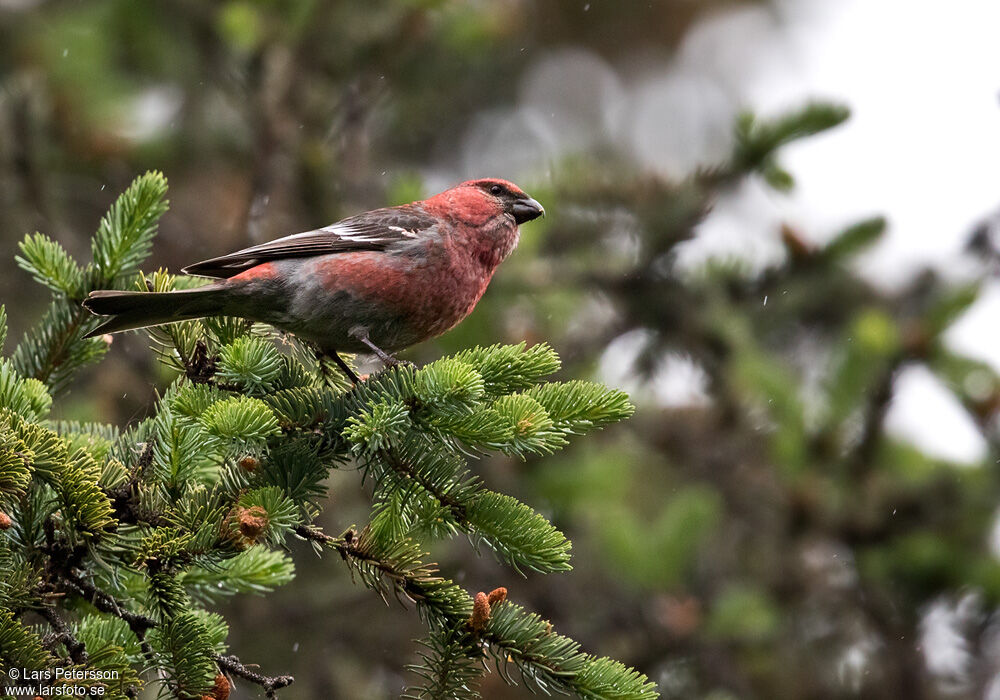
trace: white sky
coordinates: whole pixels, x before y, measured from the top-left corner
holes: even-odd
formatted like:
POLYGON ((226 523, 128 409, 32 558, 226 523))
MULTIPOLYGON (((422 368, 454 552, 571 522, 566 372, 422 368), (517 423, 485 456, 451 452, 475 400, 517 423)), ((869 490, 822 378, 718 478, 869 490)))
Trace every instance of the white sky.
MULTIPOLYGON (((1000 206, 1000 1, 906 2, 902 0, 840 0, 835 3, 805 3, 823 11, 801 12, 792 25, 801 61, 797 82, 805 91, 838 96, 851 106, 853 118, 841 129, 824 138, 805 141, 785 151, 785 162, 800 183, 785 213, 808 223, 807 229, 831 230, 857 216, 878 212, 886 214, 890 224, 888 239, 870 257, 865 270, 874 277, 894 283, 917 265, 931 263, 947 274, 962 266, 957 256, 975 222, 1000 206)), ((897 382, 895 399, 887 418, 887 429, 931 453, 963 462, 982 458, 986 447, 952 396, 928 371, 910 368, 897 382)), ((949 335, 954 347, 1000 367, 1000 346, 997 320, 1000 316, 1000 295, 993 290, 949 335)))
MULTIPOLYGON (((932 264, 946 275, 960 274, 964 266, 959 254, 973 225, 1000 205, 1000 2, 961 0, 947 3, 894 0, 789 0, 779 5, 777 17, 761 9, 739 10, 707 21, 688 38, 680 61, 698 72, 715 60, 714 79, 744 71, 735 90, 739 100, 765 115, 800 103, 805 95, 835 99, 849 104, 853 117, 842 128, 785 148, 781 160, 798 182, 791 196, 773 195, 754 185, 744 187, 704 225, 703 251, 717 253, 736 247, 753 258, 768 257, 767 245, 779 221, 790 221, 815 239, 827 238, 852 221, 880 212, 889 218, 887 239, 865 259, 862 270, 879 284, 896 285, 918 266, 932 264)), ((932 454, 962 462, 979 460, 986 447, 955 399, 929 371, 912 367, 899 377, 886 428, 932 454)), ((998 284, 952 330, 947 340, 957 349, 1000 366, 1000 289, 998 284)))
MULTIPOLYGON (((786 150, 785 161, 799 181, 790 209, 823 229, 870 212, 885 212, 890 219, 890 235, 871 263, 882 274, 899 274, 915 263, 946 260, 959 248, 973 223, 1000 205, 1000 40, 1000 1, 913 2, 898 0, 840 0, 804 4, 826 8, 793 22, 791 28, 801 61, 791 87, 781 89, 780 94, 818 93, 843 99, 852 108, 852 119, 843 129, 824 138, 807 140, 786 150)), ((768 80, 762 79, 758 104, 768 103, 768 80)))
POLYGON ((852 119, 839 129, 792 144, 782 151, 782 161, 798 183, 791 196, 742 191, 737 202, 724 203, 725 209, 745 207, 749 196, 758 212, 749 229, 738 235, 731 227, 706 231, 714 250, 744 244, 745 237, 772 238, 775 221, 790 221, 818 240, 828 237, 847 224, 876 212, 889 216, 889 236, 870 258, 864 268, 883 284, 897 283, 918 264, 932 262, 948 270, 973 223, 1000 206, 1000 44, 995 33, 1000 25, 1000 2, 961 0, 949 3, 894 0, 784 0, 775 12, 760 8, 740 9, 705 21, 686 39, 677 68, 729 88, 737 102, 764 114, 781 112, 811 96, 842 101, 851 107, 852 119))

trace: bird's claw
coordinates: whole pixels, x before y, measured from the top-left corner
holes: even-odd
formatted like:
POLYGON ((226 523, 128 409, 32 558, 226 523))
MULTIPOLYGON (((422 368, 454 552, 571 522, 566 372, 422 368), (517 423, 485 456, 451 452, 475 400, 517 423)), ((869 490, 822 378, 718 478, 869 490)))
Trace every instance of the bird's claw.
POLYGON ((360 380, 359 376, 353 371, 335 351, 327 351, 320 348, 316 348, 315 352, 319 367, 324 383, 329 383, 329 377, 324 359, 331 359, 345 375, 352 384, 356 385, 360 380))
POLYGON ((411 361, 407 360, 401 360, 389 354, 387 362, 384 358, 383 361, 387 367, 395 367, 399 366, 404 367, 415 368, 418 366, 411 361))

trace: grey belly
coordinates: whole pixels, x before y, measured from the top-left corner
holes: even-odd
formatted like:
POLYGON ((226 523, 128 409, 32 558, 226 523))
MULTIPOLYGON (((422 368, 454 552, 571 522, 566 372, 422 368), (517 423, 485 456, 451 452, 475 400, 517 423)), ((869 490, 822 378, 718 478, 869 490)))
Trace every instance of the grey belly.
MULTIPOLYGON (((317 283, 299 276, 296 285, 286 285, 267 280, 248 282, 244 308, 237 314, 264 322, 313 342, 327 351, 370 352, 370 348, 358 340, 358 333, 367 333, 370 341, 386 352, 394 352, 424 340, 412 332, 406 318, 396 314, 387 314, 384 310, 343 290, 332 294, 317 283)), ((301 269, 292 267, 288 279, 301 269)))
POLYGON ((291 305, 284 327, 294 333, 317 343, 325 349, 352 352, 370 352, 369 348, 358 340, 358 335, 366 335, 378 347, 388 352, 393 352, 415 343, 418 339, 408 332, 406 320, 395 315, 390 315, 343 290, 331 296, 326 291, 316 293, 309 289, 296 296, 291 305))

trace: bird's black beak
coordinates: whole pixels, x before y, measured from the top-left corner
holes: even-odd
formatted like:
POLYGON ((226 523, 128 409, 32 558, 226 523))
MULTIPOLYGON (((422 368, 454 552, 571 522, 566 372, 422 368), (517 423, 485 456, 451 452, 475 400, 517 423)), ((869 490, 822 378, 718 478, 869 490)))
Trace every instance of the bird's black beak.
POLYGON ((512 212, 517 224, 521 224, 545 215, 545 211, 541 204, 531 197, 526 197, 515 200, 512 207, 512 212))

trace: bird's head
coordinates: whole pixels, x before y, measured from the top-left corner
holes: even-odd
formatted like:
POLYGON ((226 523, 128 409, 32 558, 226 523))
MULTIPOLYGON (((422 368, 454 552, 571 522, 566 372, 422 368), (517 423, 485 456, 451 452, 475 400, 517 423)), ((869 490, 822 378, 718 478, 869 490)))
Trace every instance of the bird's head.
POLYGON ((508 215, 518 225, 545 215, 545 211, 541 204, 527 194, 516 185, 508 181, 497 178, 483 178, 464 182, 427 200, 427 204, 440 209, 452 217, 470 224, 479 225, 499 216, 508 215))

